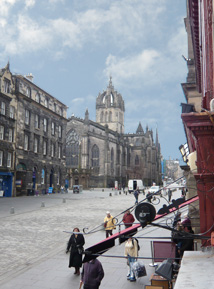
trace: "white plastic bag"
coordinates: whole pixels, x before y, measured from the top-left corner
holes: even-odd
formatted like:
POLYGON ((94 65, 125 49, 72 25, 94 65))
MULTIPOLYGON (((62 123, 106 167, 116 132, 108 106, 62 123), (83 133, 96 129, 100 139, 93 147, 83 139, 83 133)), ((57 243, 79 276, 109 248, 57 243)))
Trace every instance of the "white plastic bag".
POLYGON ((134 262, 131 265, 131 266, 136 278, 142 277, 147 275, 145 266, 142 262, 138 261, 134 262))

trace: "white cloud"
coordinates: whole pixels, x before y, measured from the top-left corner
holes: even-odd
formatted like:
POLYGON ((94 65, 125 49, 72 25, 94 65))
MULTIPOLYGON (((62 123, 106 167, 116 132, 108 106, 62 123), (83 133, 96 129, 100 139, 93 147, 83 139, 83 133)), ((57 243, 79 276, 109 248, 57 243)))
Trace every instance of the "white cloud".
POLYGON ((28 8, 32 8, 35 4, 35 0, 25 0, 25 8, 27 9, 28 8))
POLYGON ((149 50, 145 49, 141 53, 134 55, 121 58, 111 55, 108 56, 106 60, 106 68, 104 72, 104 74, 108 77, 109 75, 113 75, 114 80, 118 83, 125 82, 128 80, 135 79, 142 79, 142 78, 151 76, 155 67, 157 60, 160 56, 159 52, 153 49, 149 50))
MULTIPOLYGON (((108 2, 96 1, 97 5, 91 4, 86 1, 78 5, 88 4, 80 11, 72 9, 72 5, 64 4, 68 6, 66 10, 70 11, 69 18, 61 17, 51 19, 47 17, 45 13, 37 15, 32 13, 37 11, 36 0, 2 0, 0 13, 5 16, 6 22, 2 22, 6 30, 10 32, 7 36, 7 42, 0 44, 5 52, 5 54, 14 53, 18 54, 32 51, 32 45, 34 51, 44 49, 44 42, 48 49, 55 52, 55 46, 59 56, 59 50, 63 51, 65 47, 79 49, 84 47, 89 44, 102 46, 112 44, 117 46, 121 51, 135 45, 147 35, 153 34, 158 34, 160 23, 157 27, 157 18, 165 10, 165 0, 135 1, 131 0, 108 2), (22 5, 16 6, 16 14, 9 17, 9 12, 11 7, 18 2, 25 5, 25 12, 23 15, 22 5), (29 38, 28 32, 32 33, 32 44, 27 46, 24 40, 23 46, 20 41, 29 38), (28 8, 34 8, 31 14, 28 14, 28 8), (39 37, 40 39, 36 41, 34 37, 39 37), (147 25, 149 19, 151 25, 147 25), (53 40, 57 44, 53 46, 53 40), (47 37, 48 42, 43 38, 47 37), (24 26, 26 32, 22 30, 24 26), (28 24, 25 20, 29 21, 28 24)), ((50 4, 58 5, 60 13, 63 0, 49 0, 50 4)))
POLYGON ((17 1, 15 0, 1 0, 0 3, 0 15, 6 17, 8 16, 10 10, 17 1))

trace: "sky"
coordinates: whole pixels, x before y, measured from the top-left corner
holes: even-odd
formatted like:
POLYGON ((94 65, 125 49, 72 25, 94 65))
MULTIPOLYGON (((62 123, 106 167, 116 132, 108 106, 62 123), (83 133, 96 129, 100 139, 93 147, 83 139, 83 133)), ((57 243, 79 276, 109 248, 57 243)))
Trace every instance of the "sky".
POLYGON ((96 121, 96 98, 98 94, 107 88, 111 76, 114 87, 123 97, 125 104, 125 133, 135 133, 140 121, 145 132, 147 124, 155 136, 157 128, 163 157, 182 160, 178 147, 186 142, 181 116, 181 103, 186 102, 180 83, 186 82, 187 66, 182 54, 187 57, 187 35, 185 30, 184 21, 186 14, 186 0, 24 0, 0 0, 0 68, 5 67, 9 59, 11 72, 25 75, 32 73, 34 77, 34 83, 55 97, 68 106, 67 118, 73 114, 78 117, 83 118, 87 107, 89 111, 89 119, 96 121))

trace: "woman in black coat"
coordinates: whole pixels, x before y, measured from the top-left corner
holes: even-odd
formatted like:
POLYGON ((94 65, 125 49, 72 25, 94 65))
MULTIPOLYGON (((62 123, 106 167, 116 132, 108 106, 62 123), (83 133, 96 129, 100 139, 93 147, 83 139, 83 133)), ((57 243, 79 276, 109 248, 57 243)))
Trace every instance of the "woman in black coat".
POLYGON ((75 271, 74 274, 80 275, 80 267, 82 267, 82 259, 83 247, 85 243, 84 237, 83 236, 80 232, 78 228, 74 228, 73 232, 74 232, 71 236, 67 245, 67 249, 66 252, 67 254, 69 250, 71 247, 70 254, 69 265, 68 268, 75 267, 75 271), (74 233, 76 232, 77 234, 74 233))

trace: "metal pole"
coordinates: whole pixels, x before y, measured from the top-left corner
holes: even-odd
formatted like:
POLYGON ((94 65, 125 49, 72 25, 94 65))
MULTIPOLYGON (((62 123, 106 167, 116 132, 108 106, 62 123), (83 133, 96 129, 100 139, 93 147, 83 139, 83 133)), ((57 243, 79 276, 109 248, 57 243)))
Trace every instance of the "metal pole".
POLYGON ((154 252, 153 241, 150 241, 151 249, 152 263, 148 265, 151 267, 156 267, 157 265, 157 263, 154 263, 154 252))

